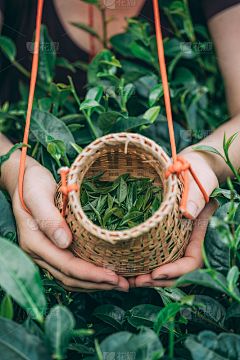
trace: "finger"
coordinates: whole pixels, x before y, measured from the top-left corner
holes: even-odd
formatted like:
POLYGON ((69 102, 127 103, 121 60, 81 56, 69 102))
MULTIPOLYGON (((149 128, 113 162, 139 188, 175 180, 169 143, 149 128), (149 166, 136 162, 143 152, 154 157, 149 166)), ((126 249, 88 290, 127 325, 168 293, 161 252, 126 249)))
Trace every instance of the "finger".
MULTIPOLYGON (((191 153, 189 154, 183 155, 187 161, 191 163, 191 166, 194 172, 200 181, 208 196, 210 196, 214 189, 219 186, 218 180, 215 174, 211 168, 204 159, 199 155, 196 159, 196 154, 191 153)), ((190 216, 186 216, 194 219, 198 216, 206 204, 203 195, 195 181, 190 174, 189 177, 189 191, 188 196, 187 205, 186 209, 190 216)))
POLYGON ((186 250, 184 257, 172 263, 167 264, 161 266, 152 272, 152 280, 159 280, 177 278, 189 272, 202 268, 204 264, 202 256, 201 244, 201 240, 203 240, 205 235, 210 216, 214 213, 218 206, 216 201, 213 198, 206 206, 195 222, 189 244, 186 250))
MULTIPOLYGON (((40 258, 53 267, 67 276, 75 278, 75 279, 91 281, 98 283, 102 282, 117 285, 119 284, 119 277, 113 271, 96 266, 81 259, 75 257, 70 251, 61 249, 52 243, 40 230, 32 231, 24 225, 27 223, 25 222, 33 218, 26 211, 19 207, 15 213, 17 223, 20 236, 19 238, 20 244, 24 251, 30 254, 30 256, 36 258, 34 259, 40 258)), ((128 286, 128 281, 124 279, 126 281, 125 285, 128 286)))
POLYGON ((128 278, 129 286, 131 287, 135 287, 136 286, 135 283, 136 278, 134 277, 130 277, 132 278, 128 278))
POLYGON ((54 244, 63 249, 67 248, 71 244, 72 238, 72 234, 66 222, 62 217, 59 211, 55 206, 54 199, 56 187, 56 183, 51 174, 40 166, 34 166, 27 170, 28 172, 26 179, 31 179, 31 181, 27 181, 24 184, 24 200, 33 217, 33 219, 27 223, 28 228, 33 231, 38 228, 43 231, 54 244))
POLYGON ((101 290, 112 290, 116 286, 105 283, 98 283, 94 282, 84 281, 69 277, 64 274, 60 272, 44 261, 42 260, 37 260, 39 259, 35 260, 36 264, 45 269, 49 271, 54 278, 60 282, 64 288, 67 287, 72 289, 76 289, 73 291, 78 291, 78 289, 82 289, 83 291, 96 290, 94 291, 101 290))

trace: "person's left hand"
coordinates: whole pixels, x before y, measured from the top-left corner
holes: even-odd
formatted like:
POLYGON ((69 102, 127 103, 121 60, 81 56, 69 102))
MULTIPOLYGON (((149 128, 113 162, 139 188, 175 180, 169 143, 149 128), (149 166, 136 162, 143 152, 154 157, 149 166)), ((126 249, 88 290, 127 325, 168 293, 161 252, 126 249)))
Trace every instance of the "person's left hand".
POLYGON ((186 249, 184 257, 172 263, 167 264, 161 266, 152 272, 151 274, 141 275, 137 277, 133 277, 128 279, 130 287, 169 287, 173 286, 176 280, 181 276, 189 272, 202 268, 204 264, 202 256, 201 247, 201 242, 204 238, 206 231, 209 218, 217 210, 218 204, 216 200, 212 199, 205 207, 194 222, 195 222, 189 244, 186 249))

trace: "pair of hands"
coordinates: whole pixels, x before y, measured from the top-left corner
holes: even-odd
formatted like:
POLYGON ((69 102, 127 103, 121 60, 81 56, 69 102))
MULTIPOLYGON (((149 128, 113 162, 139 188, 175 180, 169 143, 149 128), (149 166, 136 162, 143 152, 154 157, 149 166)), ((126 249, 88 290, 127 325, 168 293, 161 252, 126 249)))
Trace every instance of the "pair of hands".
MULTIPOLYGON (((54 204, 54 196, 56 188, 56 184, 50 172, 33 159, 28 158, 25 172, 24 185, 24 202, 32 214, 28 214, 21 205, 17 186, 12 195, 13 209, 17 225, 20 246, 33 260, 36 264, 50 272, 54 277, 59 285, 70 291, 84 291, 88 292, 100 290, 115 290, 127 292, 130 287, 171 287, 179 276, 202 267, 203 263, 201 251, 201 242, 204 238, 207 226, 206 221, 196 222, 184 257, 172 263, 164 265, 155 270, 151 274, 143 275, 126 279, 109 270, 94 265, 76 257, 67 249, 72 242, 72 234, 65 221, 54 204)), ((181 154, 191 165, 209 196, 218 185, 217 178, 205 156, 186 148, 181 154)), ((212 200, 206 206, 201 192, 193 179, 190 179, 190 185, 187 208, 193 219, 208 219, 217 208, 216 202, 212 200)))

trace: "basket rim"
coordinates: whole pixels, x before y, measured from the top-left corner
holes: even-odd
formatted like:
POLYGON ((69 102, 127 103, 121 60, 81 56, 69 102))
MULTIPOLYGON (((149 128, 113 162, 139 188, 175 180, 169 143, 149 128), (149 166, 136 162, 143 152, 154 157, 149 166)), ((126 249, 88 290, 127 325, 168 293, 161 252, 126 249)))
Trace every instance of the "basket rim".
MULTIPOLYGON (((166 193, 159 209, 149 218, 144 222, 137 226, 127 230, 115 231, 104 229, 94 224, 86 215, 82 209, 81 203, 77 191, 71 191, 68 195, 68 199, 76 219, 84 229, 88 231, 90 234, 114 245, 120 241, 124 241, 135 238, 147 233, 161 222, 172 210, 176 199, 178 190, 177 177, 175 174, 171 174, 166 181, 167 186, 166 193)), ((163 166, 167 170, 168 166, 172 164, 172 160, 160 146, 152 140, 139 134, 133 133, 117 133, 113 134, 109 134, 97 139, 87 146, 76 158, 70 169, 68 177, 68 185, 72 185, 77 183, 77 176, 79 172, 91 162, 91 157, 95 155, 97 151, 107 146, 116 146, 121 144, 125 144, 125 153, 127 153, 127 148, 128 144, 135 145, 136 147, 140 147, 155 157, 163 166)))

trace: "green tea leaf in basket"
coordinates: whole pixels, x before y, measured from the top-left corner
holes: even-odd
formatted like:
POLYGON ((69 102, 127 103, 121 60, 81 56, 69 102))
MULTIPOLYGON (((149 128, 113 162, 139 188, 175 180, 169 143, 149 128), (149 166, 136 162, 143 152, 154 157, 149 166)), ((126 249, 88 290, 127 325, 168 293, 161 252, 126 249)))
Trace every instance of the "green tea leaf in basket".
POLYGON ((128 188, 126 183, 123 179, 122 177, 120 180, 120 182, 117 192, 117 197, 120 204, 126 199, 128 191, 128 188))

